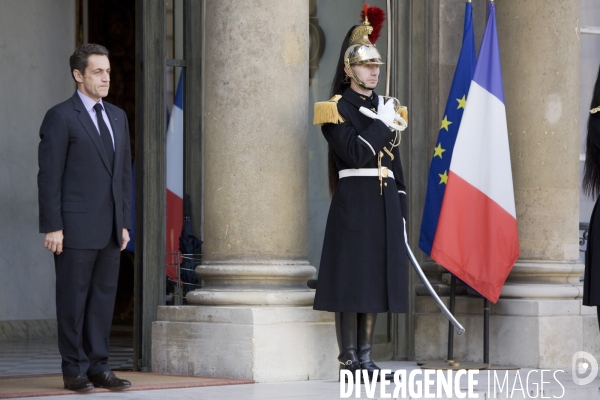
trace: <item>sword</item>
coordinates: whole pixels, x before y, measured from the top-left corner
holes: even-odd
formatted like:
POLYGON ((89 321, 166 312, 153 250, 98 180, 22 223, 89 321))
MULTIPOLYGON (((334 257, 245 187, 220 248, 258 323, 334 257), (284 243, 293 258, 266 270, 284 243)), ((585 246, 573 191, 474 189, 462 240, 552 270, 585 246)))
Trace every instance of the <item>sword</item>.
POLYGON ((405 239, 407 254, 417 274, 429 292, 440 308, 441 310, 454 326, 458 335, 464 335, 465 329, 456 319, 441 300, 435 291, 426 277, 418 262, 415 257, 410 247, 406 238, 405 239))
MULTIPOLYGON (((443 313, 450 321, 454 326, 458 335, 464 334, 465 329, 456 319, 441 300, 426 277, 421 267, 415 257, 408 243, 407 233, 405 227, 404 231, 407 254, 417 274, 429 292, 440 308, 443 313)), ((390 74, 391 70, 390 66, 391 56, 391 26, 388 21, 387 61, 385 97, 389 97, 390 85, 390 74)), ((399 116, 395 116, 394 121, 385 120, 388 126, 396 131, 400 132, 406 129, 407 125, 406 121, 399 116)), ((360 107, 359 111, 370 118, 384 120, 384 119, 365 107, 360 107)), ((387 14, 389 19, 390 11, 390 0, 387 0, 387 14)))

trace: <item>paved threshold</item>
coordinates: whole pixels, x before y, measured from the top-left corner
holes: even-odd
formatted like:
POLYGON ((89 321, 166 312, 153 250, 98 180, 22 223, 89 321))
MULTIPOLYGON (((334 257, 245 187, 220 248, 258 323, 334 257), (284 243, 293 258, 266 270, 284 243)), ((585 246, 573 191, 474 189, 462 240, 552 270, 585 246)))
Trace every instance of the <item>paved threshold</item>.
MULTIPOLYGON (((237 400, 303 399, 310 400, 325 400, 345 398, 379 399, 388 398, 429 398, 448 399, 469 398, 468 394, 469 378, 467 373, 461 373, 458 379, 458 393, 456 387, 452 387, 452 396, 446 396, 442 389, 441 396, 437 396, 436 373, 429 377, 424 377, 424 372, 413 362, 379 362, 382 368, 406 371, 406 383, 413 385, 414 393, 398 391, 398 396, 392 396, 395 388, 394 382, 386 387, 386 392, 382 395, 379 382, 374 388, 374 393, 367 393, 367 385, 360 385, 360 392, 356 393, 356 386, 352 386, 352 392, 348 386, 341 388, 340 383, 334 380, 247 384, 231 386, 222 386, 195 388, 97 393, 82 395, 75 394, 49 397, 49 400, 65 400, 86 399, 90 400, 109 399, 140 399, 149 400, 168 399, 237 400), (431 377, 433 382, 428 382, 430 396, 425 397, 425 384, 431 377), (414 370, 412 381, 409 374, 414 370)), ((511 370, 482 371, 471 376, 478 384, 472 384, 472 398, 487 399, 514 399, 549 398, 571 400, 600 399, 600 378, 596 377, 591 383, 581 386, 574 383, 571 370, 544 370, 543 379, 541 370, 523 369, 511 370), (488 390, 488 373, 490 378, 490 385, 488 390)), ((456 370, 452 376, 453 383, 456 378, 456 370)))

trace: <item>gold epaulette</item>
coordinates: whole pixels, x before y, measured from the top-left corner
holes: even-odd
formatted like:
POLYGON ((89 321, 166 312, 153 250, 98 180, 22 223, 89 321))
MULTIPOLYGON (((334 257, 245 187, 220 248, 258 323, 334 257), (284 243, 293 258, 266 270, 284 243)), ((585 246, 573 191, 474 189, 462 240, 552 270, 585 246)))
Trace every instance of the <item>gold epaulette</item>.
POLYGON ((400 106, 397 112, 406 122, 408 125, 408 110, 406 106, 400 106))
POLYGON ((315 103, 314 108, 314 115, 313 124, 319 124, 332 123, 337 124, 342 123, 345 121, 339 113, 337 107, 338 100, 343 96, 339 95, 335 95, 329 101, 319 102, 315 103))

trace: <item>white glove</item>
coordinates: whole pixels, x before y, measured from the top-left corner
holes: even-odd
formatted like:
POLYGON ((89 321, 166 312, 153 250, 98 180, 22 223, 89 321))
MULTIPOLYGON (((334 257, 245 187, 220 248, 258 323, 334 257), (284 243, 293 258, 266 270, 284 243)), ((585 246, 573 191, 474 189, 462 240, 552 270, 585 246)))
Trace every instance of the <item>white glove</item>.
POLYGON ((377 111, 377 115, 379 116, 381 121, 385 123, 389 127, 393 122, 397 114, 396 113, 394 107, 394 103, 392 99, 388 99, 387 104, 382 96, 378 96, 379 98, 379 103, 377 111))

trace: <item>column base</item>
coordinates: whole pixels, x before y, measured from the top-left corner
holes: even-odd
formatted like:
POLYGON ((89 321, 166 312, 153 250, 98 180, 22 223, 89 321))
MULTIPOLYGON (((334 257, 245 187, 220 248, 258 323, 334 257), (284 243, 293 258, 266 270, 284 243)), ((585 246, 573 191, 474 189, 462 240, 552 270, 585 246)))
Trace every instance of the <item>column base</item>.
POLYGON ((197 305, 228 306, 240 305, 253 306, 275 306, 279 305, 290 306, 311 306, 314 302, 315 291, 310 289, 298 290, 243 290, 239 289, 225 290, 221 289, 217 290, 205 289, 192 291, 187 293, 186 299, 190 304, 197 305))
MULTIPOLYGON (((583 350, 593 354, 600 354, 600 336, 595 308, 582 306, 580 299, 501 299, 497 303, 491 305, 490 316, 490 338, 489 355, 491 364, 499 366, 518 366, 528 368, 571 368, 573 353, 583 350)), ((415 316, 415 354, 417 360, 446 360, 447 354, 448 320, 440 313, 439 308, 432 298, 418 295, 415 316)), ((455 318, 466 328, 465 335, 454 337, 454 361, 483 362, 483 298, 461 296, 456 298, 455 318)), ((448 297, 442 297, 443 301, 448 304, 448 297)))
POLYGON ((335 379, 338 373, 337 346, 334 323, 334 314, 314 310, 310 307, 262 306, 204 306, 200 307, 182 306, 158 307, 158 320, 153 323, 152 338, 152 372, 171 374, 251 379, 257 382, 293 381, 335 379))
POLYGON ((307 280, 316 273, 316 269, 304 260, 263 260, 261 261, 207 261, 195 268, 196 274, 204 280, 205 285, 202 289, 193 291, 187 293, 186 299, 190 304, 206 306, 232 306, 236 305, 249 306, 313 306, 315 291, 307 287, 307 280))

